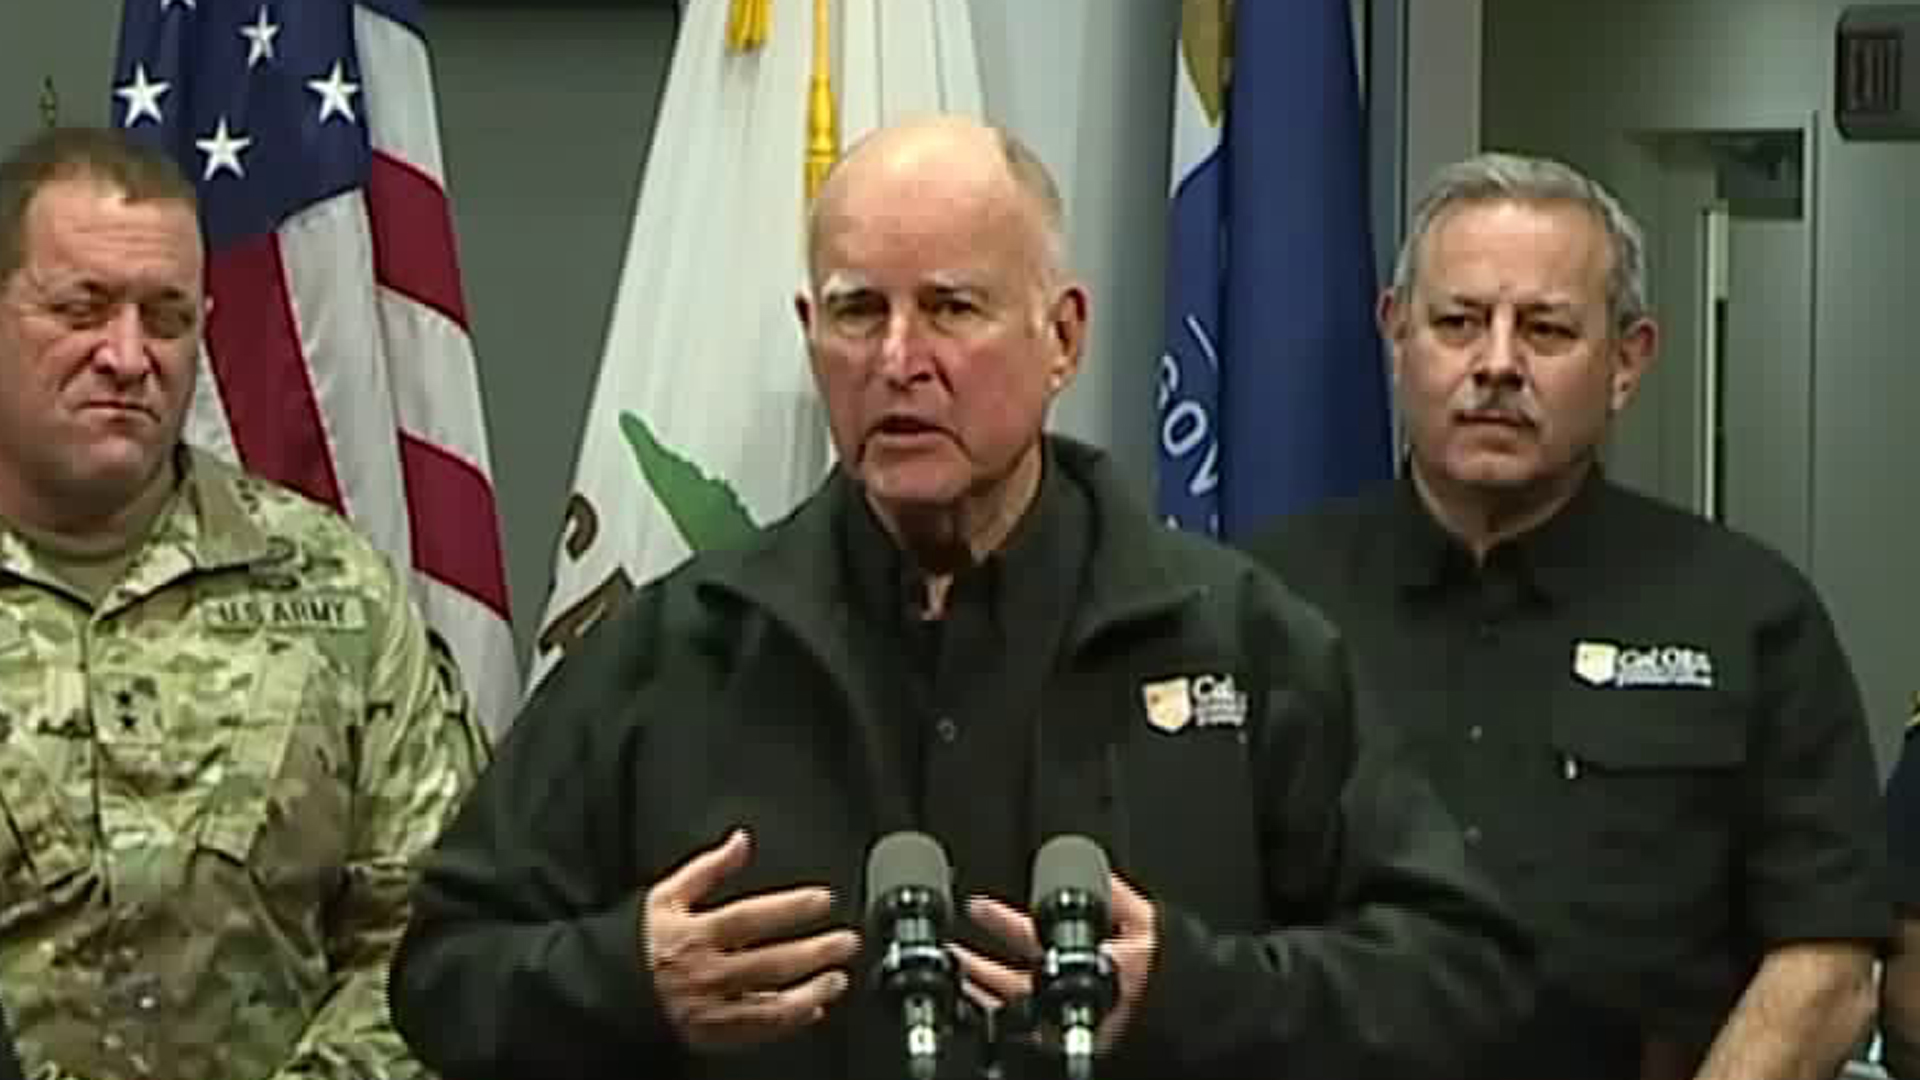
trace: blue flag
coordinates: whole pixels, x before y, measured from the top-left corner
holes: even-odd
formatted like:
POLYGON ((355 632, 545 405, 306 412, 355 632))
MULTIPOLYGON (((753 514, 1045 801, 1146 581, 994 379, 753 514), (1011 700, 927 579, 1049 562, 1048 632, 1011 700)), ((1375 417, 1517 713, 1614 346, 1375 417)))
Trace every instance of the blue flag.
POLYGON ((1212 5, 1186 5, 1176 96, 1167 343, 1158 371, 1159 509, 1171 523, 1231 540, 1246 538, 1285 514, 1387 478, 1393 472, 1385 372, 1373 315, 1376 286, 1370 235, 1362 121, 1348 0, 1301 0, 1292 3, 1246 2, 1231 5, 1233 25, 1224 26, 1212 5))

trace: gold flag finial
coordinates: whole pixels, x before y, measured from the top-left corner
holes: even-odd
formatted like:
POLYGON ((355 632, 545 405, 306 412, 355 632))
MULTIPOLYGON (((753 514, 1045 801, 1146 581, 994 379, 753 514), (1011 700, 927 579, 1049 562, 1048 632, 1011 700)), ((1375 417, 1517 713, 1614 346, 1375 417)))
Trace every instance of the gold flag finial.
POLYGON ((831 79, 831 54, 829 46, 830 0, 814 0, 814 37, 813 62, 808 101, 808 131, 805 166, 806 196, 809 203, 815 198, 838 154, 839 146, 836 111, 831 79))
POLYGON ((47 75, 44 79, 39 104, 40 113, 44 125, 49 128, 57 126, 59 118, 59 100, 57 91, 52 77, 47 75))
POLYGON ((772 0, 731 0, 731 4, 727 28, 727 44, 730 50, 737 53, 757 50, 765 45, 770 32, 772 0))
POLYGON ((1235 38, 1233 0, 1184 0, 1182 5, 1181 46, 1190 79, 1210 124, 1217 126, 1222 122, 1231 74, 1235 38))

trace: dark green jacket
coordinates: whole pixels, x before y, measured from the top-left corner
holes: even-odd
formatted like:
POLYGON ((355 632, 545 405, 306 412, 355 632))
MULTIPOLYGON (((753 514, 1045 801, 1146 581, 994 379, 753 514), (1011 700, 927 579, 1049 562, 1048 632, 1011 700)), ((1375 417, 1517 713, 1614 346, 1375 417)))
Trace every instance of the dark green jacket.
MULTIPOLYGON (((1092 498, 1094 536, 1083 597, 1037 711, 1032 846, 1064 831, 1090 834, 1159 906, 1159 947, 1145 999, 1102 1078, 1442 1077, 1522 1012, 1529 992, 1522 938, 1485 883, 1469 871, 1454 827, 1426 786, 1359 737, 1346 659, 1331 627, 1250 561, 1215 544, 1167 529, 1135 503, 1099 453, 1056 438, 1053 461, 1092 498), (1230 676, 1246 707, 1188 717, 1162 705, 1151 723, 1142 688, 1194 675, 1230 676)), ((640 593, 549 680, 526 710, 462 813, 427 861, 390 987, 398 1025, 427 1064, 458 1080, 564 1080, 576 1077, 858 1079, 902 1076, 898 1032, 863 985, 861 957, 852 990, 815 1028, 764 1050, 703 1057, 682 1048, 643 973, 640 909, 646 887, 739 824, 752 830, 754 855, 727 897, 822 881, 837 891, 836 922, 858 926, 863 859, 877 836, 914 826, 873 672, 902 661, 896 641, 852 618, 838 532, 860 494, 839 474, 797 512, 743 551, 698 557, 640 593)))

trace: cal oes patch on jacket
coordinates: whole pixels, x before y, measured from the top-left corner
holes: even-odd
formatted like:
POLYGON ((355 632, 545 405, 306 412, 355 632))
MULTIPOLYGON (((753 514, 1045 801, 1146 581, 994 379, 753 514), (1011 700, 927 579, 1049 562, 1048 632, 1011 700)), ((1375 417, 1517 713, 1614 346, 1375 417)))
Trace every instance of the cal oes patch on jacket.
POLYGON ((1200 674, 1178 676, 1145 682, 1140 690, 1148 726, 1169 736, 1193 728, 1223 727, 1237 729, 1244 728, 1248 709, 1248 696, 1239 689, 1232 674, 1200 674))

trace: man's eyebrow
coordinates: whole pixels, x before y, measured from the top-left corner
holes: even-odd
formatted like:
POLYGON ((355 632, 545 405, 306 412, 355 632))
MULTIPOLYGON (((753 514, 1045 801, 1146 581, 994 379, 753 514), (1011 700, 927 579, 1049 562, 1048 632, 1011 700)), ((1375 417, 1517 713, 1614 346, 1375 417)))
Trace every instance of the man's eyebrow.
POLYGON ((820 289, 820 299, 822 303, 834 302, 867 290, 869 285, 865 278, 842 271, 836 271, 827 277, 820 289))
MULTIPOLYGON (((1570 298, 1555 296, 1554 297, 1526 299, 1514 303, 1516 310, 1526 313, 1552 312, 1557 313, 1571 313, 1577 310, 1577 302, 1570 298)), ((1460 293, 1441 295, 1432 303, 1433 307, 1463 308, 1483 310, 1497 306, 1498 301, 1460 293)))

